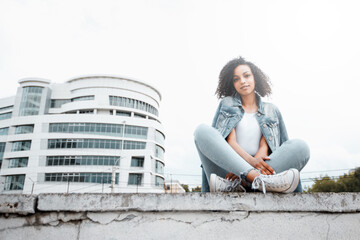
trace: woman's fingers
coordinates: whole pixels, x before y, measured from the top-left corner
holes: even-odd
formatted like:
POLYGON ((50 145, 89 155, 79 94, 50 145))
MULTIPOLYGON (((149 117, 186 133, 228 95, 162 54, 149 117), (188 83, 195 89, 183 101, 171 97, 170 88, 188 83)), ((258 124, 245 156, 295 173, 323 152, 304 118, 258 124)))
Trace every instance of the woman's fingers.
POLYGON ((229 172, 228 172, 225 177, 225 179, 231 179, 232 175, 235 175, 233 173, 229 172))
POLYGON ((238 179, 240 178, 236 175, 230 172, 229 171, 225 177, 225 179, 227 179, 233 181, 237 179, 238 179))
POLYGON ((263 158, 264 161, 270 160, 270 157, 266 156, 264 157, 263 158))
POLYGON ((233 181, 237 179, 238 179, 240 178, 236 175, 234 173, 231 179, 231 181, 233 181))
POLYGON ((265 171, 267 175, 271 175, 275 173, 273 172, 275 172, 273 168, 265 162, 263 162, 263 166, 264 170, 265 171))

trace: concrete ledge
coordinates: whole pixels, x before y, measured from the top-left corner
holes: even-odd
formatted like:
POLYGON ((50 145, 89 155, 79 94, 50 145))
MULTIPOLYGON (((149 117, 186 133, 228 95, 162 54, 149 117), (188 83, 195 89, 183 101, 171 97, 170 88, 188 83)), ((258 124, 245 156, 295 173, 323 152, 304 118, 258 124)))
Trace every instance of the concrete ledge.
POLYGON ((360 193, 279 194, 248 193, 244 194, 202 194, 196 193, 178 194, 41 194, 37 196, 21 195, 0 195, 0 239, 59 240, 67 239, 72 240, 105 239, 111 240, 130 239, 207 239, 290 239, 294 240, 311 239, 359 239, 360 233, 360 193))
POLYGON ((261 193, 243 193, 239 194, 235 193, 228 194, 222 193, 217 194, 209 193, 165 194, 96 194, 87 193, 83 194, 39 194, 37 209, 41 211, 59 211, 80 212, 85 211, 98 212, 121 211, 155 212, 178 211, 189 211, 193 212, 200 211, 243 211, 266 212, 333 212, 343 213, 360 212, 360 193, 327 193, 305 194, 275 194, 269 193, 265 195, 261 193))
POLYGON ((8 194, 4 195, 0 194, 0 213, 15 213, 24 215, 28 214, 32 214, 36 212, 35 211, 37 197, 33 195, 8 194))

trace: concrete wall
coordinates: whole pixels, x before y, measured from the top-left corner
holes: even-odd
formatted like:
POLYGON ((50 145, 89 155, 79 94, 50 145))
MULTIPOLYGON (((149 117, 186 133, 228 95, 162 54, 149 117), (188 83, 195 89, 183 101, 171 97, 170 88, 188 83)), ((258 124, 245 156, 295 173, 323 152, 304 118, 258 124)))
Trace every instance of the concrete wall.
POLYGON ((292 194, 266 194, 258 193, 208 194, 193 193, 191 194, 41 194, 36 196, 26 195, 0 195, 0 239, 62 239, 100 239, 104 240, 125 239, 264 239, 360 239, 360 193, 348 193, 292 194))

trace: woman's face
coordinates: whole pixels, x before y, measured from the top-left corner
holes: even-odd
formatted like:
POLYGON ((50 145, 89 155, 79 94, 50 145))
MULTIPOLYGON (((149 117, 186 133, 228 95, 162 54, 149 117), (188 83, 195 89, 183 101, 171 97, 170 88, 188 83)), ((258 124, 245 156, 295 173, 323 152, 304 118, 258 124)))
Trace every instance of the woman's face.
POLYGON ((246 96, 254 93, 255 85, 254 75, 253 75, 251 70, 249 66, 247 65, 238 65, 234 70, 233 80, 233 84, 235 89, 240 95, 241 96, 246 96))

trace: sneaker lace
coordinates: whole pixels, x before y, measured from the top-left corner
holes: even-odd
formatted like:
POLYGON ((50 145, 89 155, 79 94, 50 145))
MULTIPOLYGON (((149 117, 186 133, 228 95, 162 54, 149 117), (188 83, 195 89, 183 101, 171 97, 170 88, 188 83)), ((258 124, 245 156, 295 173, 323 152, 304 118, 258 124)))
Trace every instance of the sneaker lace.
POLYGON ((233 180, 235 181, 226 180, 224 178, 224 184, 225 182, 226 181, 228 181, 228 184, 227 182, 225 189, 226 187, 226 190, 230 192, 234 191, 237 187, 239 187, 245 192, 246 192, 245 188, 241 185, 241 180, 237 179, 233 180), (229 183, 230 181, 230 185, 229 183))
POLYGON ((259 176, 255 177, 252 183, 252 189, 259 189, 261 183, 262 187, 263 193, 266 194, 266 190, 264 180, 260 174, 259 176))
POLYGON ((259 176, 255 177, 252 184, 252 188, 255 189, 259 189, 261 183, 262 189, 264 194, 266 194, 266 183, 271 186, 275 188, 280 187, 284 184, 286 183, 286 182, 283 176, 279 174, 278 176, 279 182, 277 183, 274 182, 274 175, 264 175, 260 174, 259 176))

